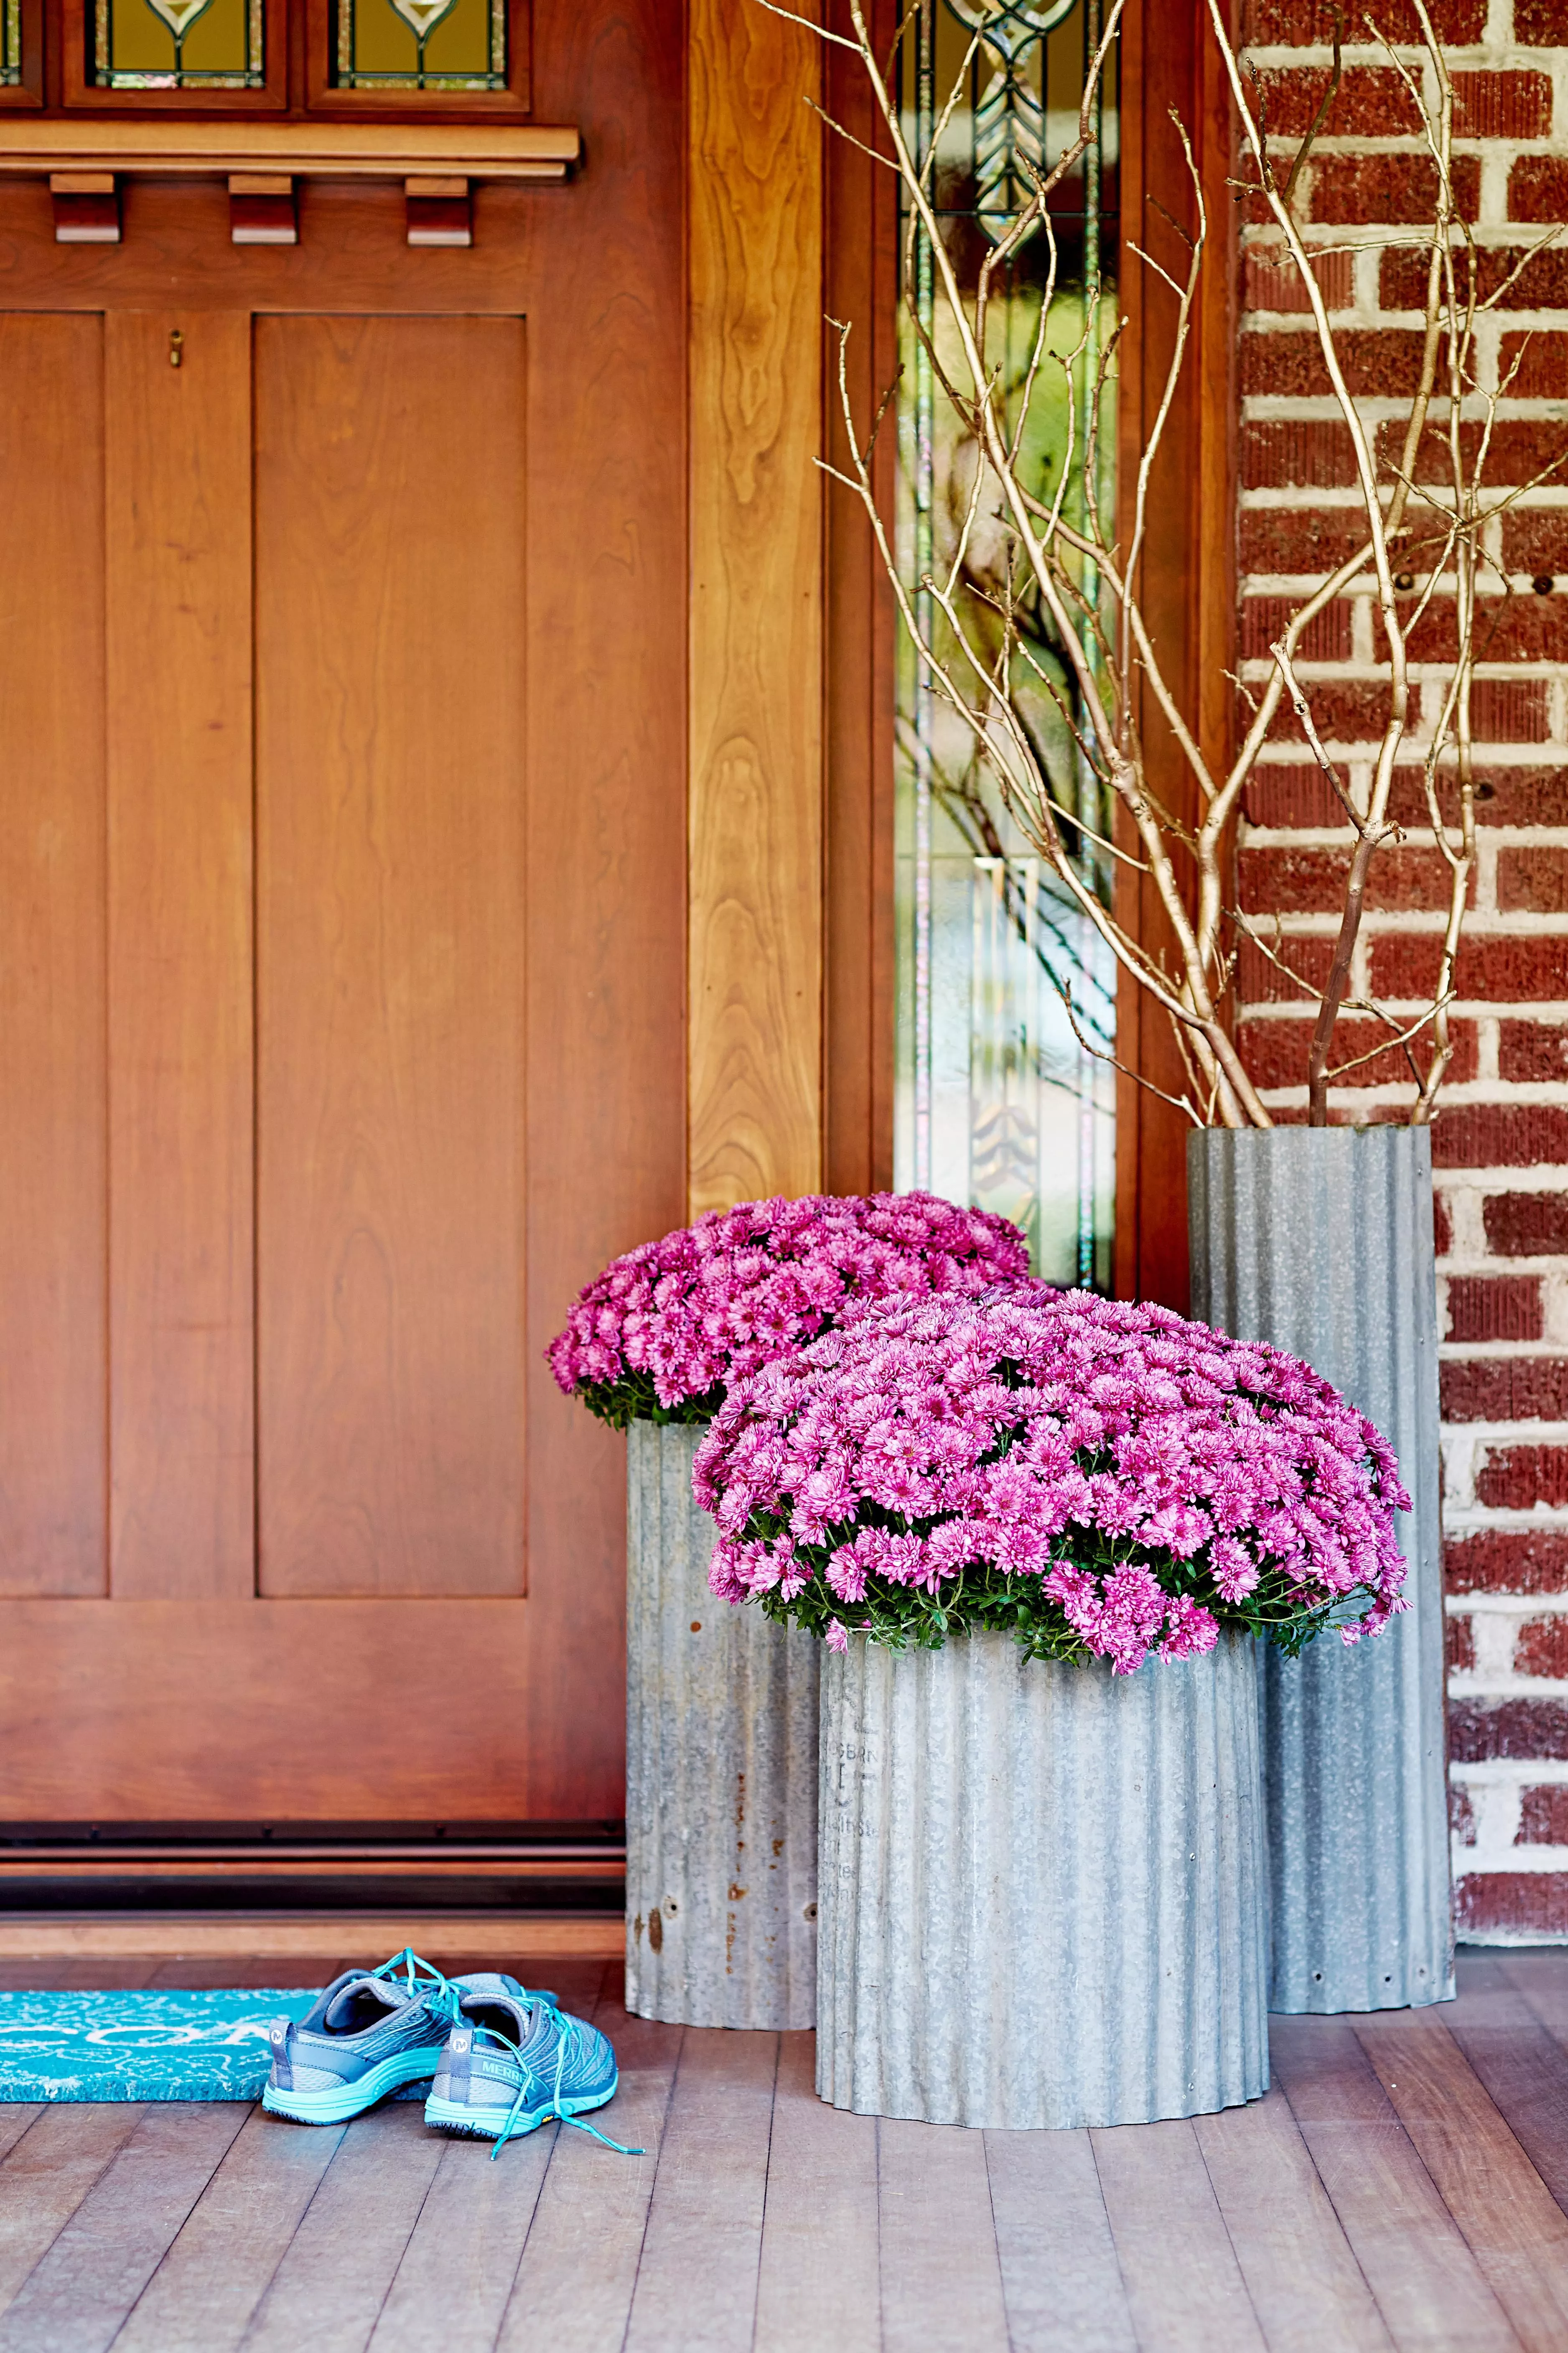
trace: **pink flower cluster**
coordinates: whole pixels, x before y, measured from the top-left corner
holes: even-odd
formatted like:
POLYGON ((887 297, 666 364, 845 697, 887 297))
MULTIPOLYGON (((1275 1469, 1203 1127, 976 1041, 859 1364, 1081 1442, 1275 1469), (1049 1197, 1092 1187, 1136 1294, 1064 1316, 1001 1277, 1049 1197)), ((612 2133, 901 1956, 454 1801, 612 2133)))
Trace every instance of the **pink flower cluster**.
POLYGON ((849 1300, 904 1295, 968 1295, 1027 1275, 1027 1246, 1018 1229, 1003 1218, 919 1194, 774 1198, 717 1211, 615 1261, 583 1291, 548 1355, 557 1383, 617 1423, 639 1416, 706 1419, 719 1401, 715 1393, 818 1335, 837 1320, 849 1300))
POLYGON ((1334 1610, 1345 1641, 1379 1631, 1405 1603, 1393 1511, 1410 1507, 1392 1453, 1374 1428, 1308 1366, 1266 1345, 1239 1343, 1158 1306, 1127 1304, 1027 1281, 976 1298, 885 1302, 851 1312, 839 1328, 734 1385, 695 1457, 694 1494, 720 1523, 710 1583, 731 1602, 760 1598, 843 1647, 848 1631, 940 1641, 950 1609, 963 1625, 1024 1625, 1041 1655, 1097 1655, 1128 1673, 1151 1654, 1181 1659, 1213 1648, 1222 1619, 1299 1641, 1334 1610))

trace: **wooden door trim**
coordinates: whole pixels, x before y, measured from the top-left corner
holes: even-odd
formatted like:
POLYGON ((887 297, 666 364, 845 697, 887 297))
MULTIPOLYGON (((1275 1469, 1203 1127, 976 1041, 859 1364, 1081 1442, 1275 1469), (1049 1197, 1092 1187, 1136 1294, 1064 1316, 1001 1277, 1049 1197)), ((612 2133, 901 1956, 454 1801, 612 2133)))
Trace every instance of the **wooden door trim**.
POLYGON ((62 172, 105 172, 165 178, 262 171, 302 176, 401 178, 405 176, 457 174, 483 179, 563 182, 582 156, 582 134, 573 126, 336 121, 64 121, 29 118, 6 122, 0 131, 0 174, 15 176, 62 172))
MULTIPOLYGON (((1195 716, 1197 735, 1211 769, 1227 765, 1234 717, 1227 675, 1235 667, 1235 279, 1237 209, 1231 181, 1231 112, 1215 48, 1202 16, 1135 0, 1124 21, 1120 150, 1122 305, 1129 318, 1119 373, 1118 469, 1124 497, 1133 480, 1142 437, 1162 392, 1175 301, 1133 249, 1139 246, 1177 269, 1183 256, 1161 207, 1192 215, 1184 166, 1169 114, 1173 109, 1191 136, 1207 216, 1208 244, 1186 364, 1154 477, 1142 570, 1144 610, 1179 703, 1195 716)), ((1188 1084, 1166 1018, 1145 992, 1123 972, 1118 985, 1117 1160, 1115 1293, 1158 1301, 1185 1313, 1188 1303, 1184 1114, 1139 1082, 1140 1077, 1178 1097, 1188 1084)), ((1151 781, 1162 803, 1184 820, 1196 817, 1191 775, 1148 694, 1141 711, 1151 781)), ((1168 934, 1152 882, 1121 868, 1118 876, 1118 915, 1146 944, 1157 949, 1168 934)))
POLYGON ((805 99, 821 95, 821 46, 813 35, 734 0, 692 0, 689 34, 689 492, 690 519, 689 868, 688 1189, 691 1215, 746 1198, 817 1191, 823 1177, 823 513, 817 459, 822 445, 823 131, 805 99))

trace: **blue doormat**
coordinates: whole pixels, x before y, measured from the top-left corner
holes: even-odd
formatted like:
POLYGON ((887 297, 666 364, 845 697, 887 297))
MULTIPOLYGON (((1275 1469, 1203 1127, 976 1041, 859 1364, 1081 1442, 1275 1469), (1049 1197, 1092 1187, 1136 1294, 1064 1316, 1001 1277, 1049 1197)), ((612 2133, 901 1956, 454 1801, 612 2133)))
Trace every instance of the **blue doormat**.
POLYGON ((317 1997, 312 1989, 0 1991, 0 2102, 68 2102, 248 2101, 259 2096, 269 2067, 268 2025, 281 2014, 302 2019, 317 1997))

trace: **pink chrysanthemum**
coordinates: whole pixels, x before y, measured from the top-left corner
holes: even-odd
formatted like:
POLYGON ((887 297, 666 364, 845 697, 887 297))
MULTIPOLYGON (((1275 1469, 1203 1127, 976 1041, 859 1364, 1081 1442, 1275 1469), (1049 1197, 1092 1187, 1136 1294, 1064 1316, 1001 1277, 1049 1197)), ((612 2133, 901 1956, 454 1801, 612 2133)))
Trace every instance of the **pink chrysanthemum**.
POLYGON ((949 1630, 1009 1626, 1040 1656, 1101 1656, 1126 1673, 1152 1656, 1188 1659, 1212 1649, 1222 1622, 1246 1625, 1294 1647, 1332 1621, 1348 1635, 1377 1632, 1405 1602, 1393 1514, 1410 1507, 1392 1453, 1374 1428, 1306 1366, 1263 1345, 1236 1342, 1154 1305, 1127 1305, 1025 1281, 984 1293, 846 1304, 837 1330, 736 1381, 695 1457, 694 1494, 719 1520, 712 1588, 732 1600, 769 1595, 769 1607, 835 1639, 860 1628, 883 1640, 940 1641, 949 1630))
MULTIPOLYGON (((1027 1246, 1020 1231, 1004 1218, 918 1194, 768 1199, 711 1213, 612 1262, 580 1295, 547 1355, 558 1385, 619 1427, 636 1418, 707 1421, 725 1388, 830 1328, 851 1302, 889 1297, 967 1296, 1027 1276, 1027 1246)), ((821 1512, 832 1516, 837 1494, 829 1472, 821 1490, 821 1512)))

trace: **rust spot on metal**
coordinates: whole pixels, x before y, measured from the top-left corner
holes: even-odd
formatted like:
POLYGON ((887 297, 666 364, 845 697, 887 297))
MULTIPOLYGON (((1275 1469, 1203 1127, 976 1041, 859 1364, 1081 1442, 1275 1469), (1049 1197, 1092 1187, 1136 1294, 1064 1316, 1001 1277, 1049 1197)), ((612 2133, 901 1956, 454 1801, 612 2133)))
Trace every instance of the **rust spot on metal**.
POLYGON ((635 1915, 633 1926, 634 1931, 634 1941, 640 1944, 644 1926, 642 1915, 639 1913, 635 1915))
POLYGON ((731 1902, 737 1902, 743 1899, 747 1892, 745 1888, 731 1882, 728 1893, 728 1899, 731 1902))
POLYGON ((660 1951, 662 1945, 662 1920, 660 1913, 657 1907, 650 1910, 647 1924, 648 1940, 651 1950, 657 1953, 660 1951))

